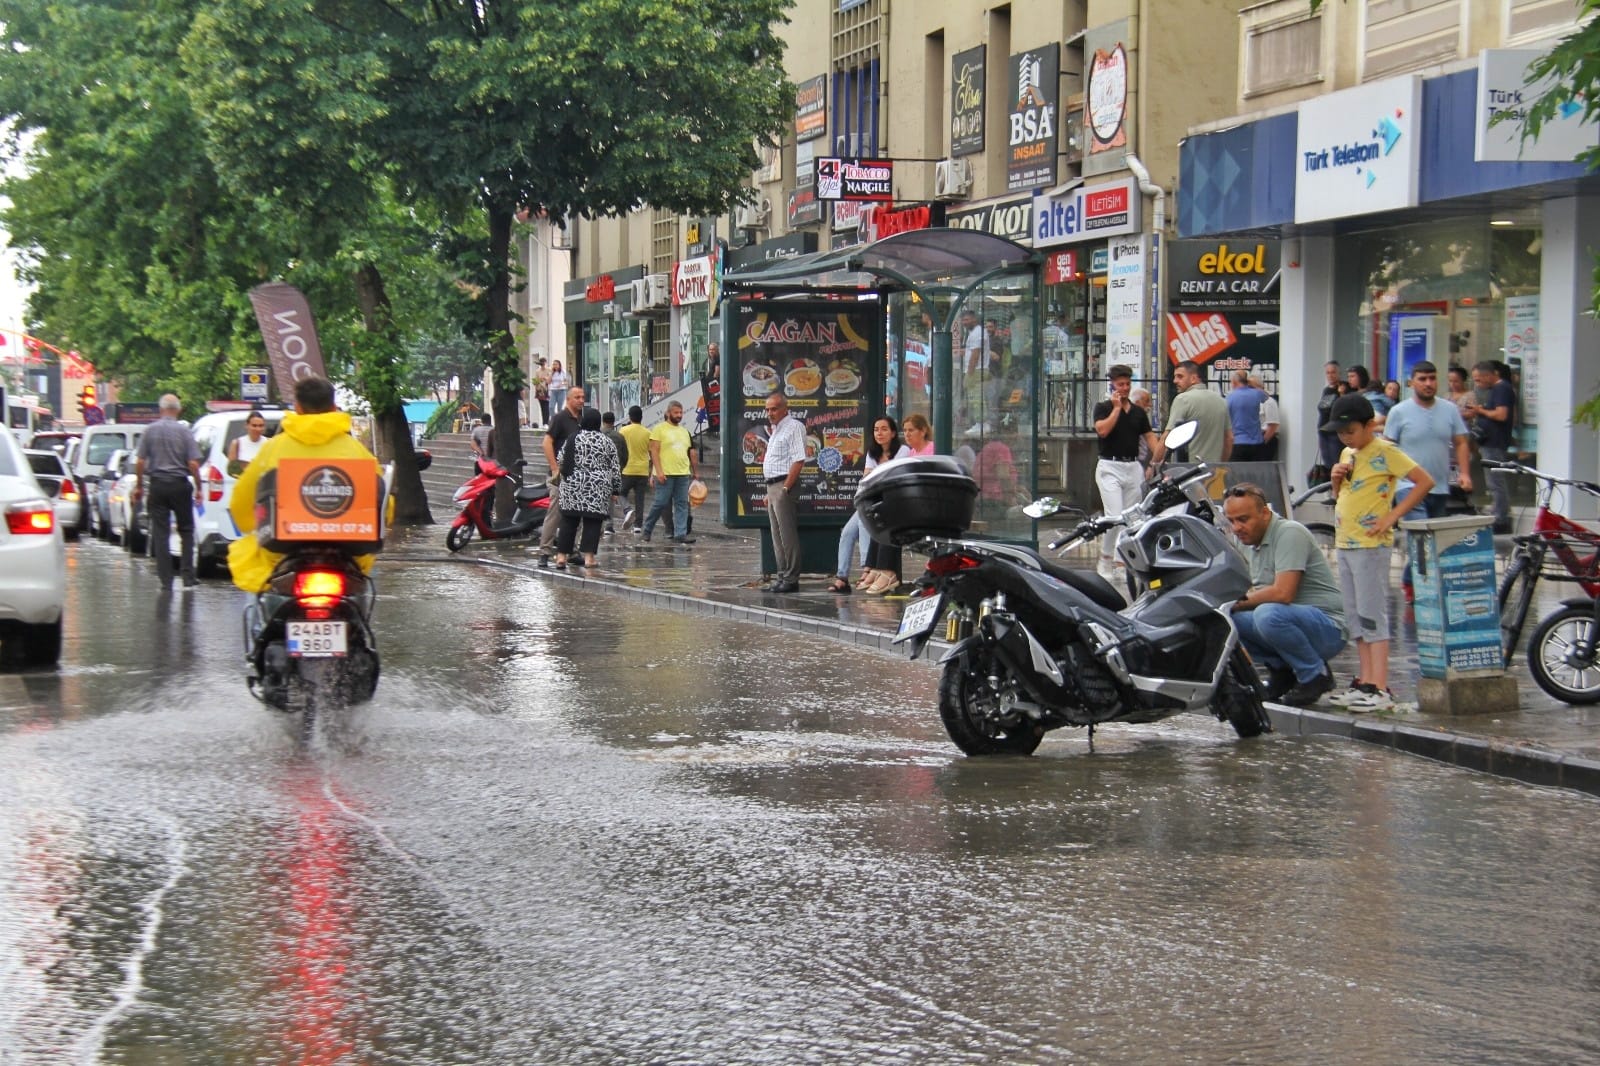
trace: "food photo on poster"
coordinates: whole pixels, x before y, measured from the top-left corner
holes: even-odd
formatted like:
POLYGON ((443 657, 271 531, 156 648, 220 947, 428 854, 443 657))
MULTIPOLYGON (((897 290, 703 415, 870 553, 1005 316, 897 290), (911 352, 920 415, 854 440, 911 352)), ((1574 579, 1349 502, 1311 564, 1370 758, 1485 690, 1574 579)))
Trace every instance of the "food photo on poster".
POLYGON ((822 304, 785 304, 778 308, 739 304, 736 311, 740 392, 738 431, 737 517, 765 516, 766 491, 762 468, 770 431, 764 403, 771 394, 781 393, 789 404, 789 414, 806 424, 806 456, 797 493, 800 517, 841 519, 849 515, 864 463, 868 411, 867 370, 875 361, 876 305, 841 310, 838 303, 822 304))

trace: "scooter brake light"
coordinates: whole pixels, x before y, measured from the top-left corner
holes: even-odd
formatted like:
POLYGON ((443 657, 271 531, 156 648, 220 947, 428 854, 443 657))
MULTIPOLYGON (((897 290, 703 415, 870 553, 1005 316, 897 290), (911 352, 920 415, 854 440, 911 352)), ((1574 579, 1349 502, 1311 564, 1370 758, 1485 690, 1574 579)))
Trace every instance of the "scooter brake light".
POLYGON ((345 575, 339 571, 317 570, 309 570, 296 573, 293 594, 300 606, 309 609, 330 609, 344 596, 346 589, 345 575))
POLYGON ((926 567, 928 571, 937 577, 943 578, 964 570, 975 569, 982 565, 982 559, 975 555, 965 552, 954 552, 930 559, 926 567))

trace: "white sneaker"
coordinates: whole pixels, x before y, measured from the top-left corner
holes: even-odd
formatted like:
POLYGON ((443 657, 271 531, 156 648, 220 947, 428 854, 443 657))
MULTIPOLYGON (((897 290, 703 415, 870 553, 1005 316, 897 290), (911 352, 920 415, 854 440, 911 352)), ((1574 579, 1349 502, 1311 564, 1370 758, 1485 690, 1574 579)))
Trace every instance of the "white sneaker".
POLYGON ((1352 702, 1377 692, 1376 686, 1363 683, 1358 683, 1349 687, 1330 694, 1324 698, 1329 703, 1339 706, 1345 706, 1352 702))
MULTIPOLYGON (((626 526, 631 525, 634 514, 634 508, 628 507, 621 521, 621 525, 626 526)), ((636 527, 636 532, 638 531, 636 527)))
POLYGON ((1359 697, 1343 704, 1344 709, 1351 713, 1365 713, 1392 710, 1395 706, 1395 701, 1392 694, 1389 690, 1381 690, 1374 687, 1373 691, 1363 694, 1359 697))

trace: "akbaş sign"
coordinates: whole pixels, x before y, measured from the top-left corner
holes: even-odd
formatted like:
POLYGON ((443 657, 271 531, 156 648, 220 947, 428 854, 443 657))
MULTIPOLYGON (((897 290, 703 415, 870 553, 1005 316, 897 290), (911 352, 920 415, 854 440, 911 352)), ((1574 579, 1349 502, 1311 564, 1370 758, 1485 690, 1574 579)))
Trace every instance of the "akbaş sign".
POLYGON ((1419 76, 1409 75, 1353 88, 1302 102, 1299 108, 1296 154, 1296 224, 1415 206, 1418 198, 1422 82, 1419 76))
POLYGON ((1034 247, 1040 248, 1138 232, 1142 227, 1139 193, 1136 178, 1092 186, 1081 186, 1059 196, 1037 193, 1034 197, 1032 228, 1034 247))
POLYGON ((1600 127, 1584 122, 1584 106, 1581 100, 1566 101, 1543 127, 1536 139, 1523 140, 1523 120, 1529 107, 1556 83, 1552 74, 1536 81, 1528 80, 1528 66, 1546 54, 1537 49, 1486 49, 1479 54, 1477 106, 1475 121, 1475 160, 1487 162, 1573 162, 1577 155, 1600 144, 1600 127))

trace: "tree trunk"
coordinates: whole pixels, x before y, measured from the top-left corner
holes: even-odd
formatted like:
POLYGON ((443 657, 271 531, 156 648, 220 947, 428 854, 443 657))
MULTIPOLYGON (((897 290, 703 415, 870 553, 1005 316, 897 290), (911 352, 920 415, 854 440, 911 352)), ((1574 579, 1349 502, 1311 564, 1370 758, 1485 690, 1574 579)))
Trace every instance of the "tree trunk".
MULTIPOLYGON (((484 295, 488 339, 487 364, 493 372, 495 392, 491 407, 494 428, 497 461, 508 470, 517 471, 516 463, 523 458, 518 400, 526 379, 511 331, 509 298, 511 294, 511 238, 515 207, 491 202, 487 204, 489 236, 489 262, 493 264, 490 282, 484 295)), ((503 480, 497 488, 496 512, 505 515, 513 514, 512 486, 503 480)))
MULTIPOLYGON (((375 448, 379 462, 395 464, 392 485, 396 503, 394 525, 429 525, 433 523, 402 401, 398 396, 371 398, 375 448)), ((357 271, 355 279, 364 328, 370 333, 380 334, 392 332, 389 302, 381 274, 376 267, 368 262, 357 271)))

